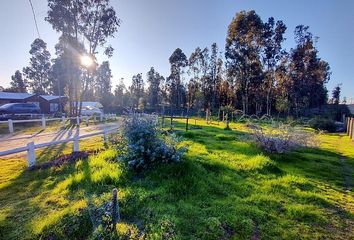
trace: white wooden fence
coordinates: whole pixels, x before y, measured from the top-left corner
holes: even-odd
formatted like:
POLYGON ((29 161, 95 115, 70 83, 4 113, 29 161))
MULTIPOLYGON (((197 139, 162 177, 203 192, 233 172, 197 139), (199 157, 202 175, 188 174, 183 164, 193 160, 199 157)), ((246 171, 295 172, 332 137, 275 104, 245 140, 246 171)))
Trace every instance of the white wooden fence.
POLYGON ((47 119, 43 115, 41 119, 37 119, 19 120, 15 120, 9 119, 6 121, 0 121, 0 124, 8 124, 8 129, 10 134, 14 132, 14 123, 26 123, 30 122, 34 123, 37 122, 41 122, 41 128, 44 130, 46 127, 46 123, 52 121, 61 121, 62 126, 64 126, 67 120, 70 119, 76 119, 76 124, 79 125, 81 120, 82 121, 86 120, 85 121, 88 126, 90 118, 92 117, 94 123, 98 122, 103 122, 104 120, 108 120, 117 119, 117 116, 114 114, 104 114, 106 115, 101 114, 99 117, 99 120, 98 120, 96 115, 92 116, 80 116, 68 118, 63 117, 61 118, 51 118, 47 119))
POLYGON ((105 129, 102 131, 91 133, 79 136, 80 135, 75 135, 74 137, 56 141, 37 144, 35 145, 33 141, 28 143, 27 146, 23 147, 16 148, 9 150, 0 152, 0 156, 3 156, 22 152, 27 151, 27 157, 28 167, 30 168, 36 165, 36 160, 35 149, 37 149, 47 147, 54 145, 56 145, 66 143, 73 141, 73 152, 78 152, 79 150, 79 140, 82 139, 91 137, 99 135, 103 135, 103 139, 104 143, 106 143, 108 134, 117 130, 118 126, 113 128, 107 129, 105 129))

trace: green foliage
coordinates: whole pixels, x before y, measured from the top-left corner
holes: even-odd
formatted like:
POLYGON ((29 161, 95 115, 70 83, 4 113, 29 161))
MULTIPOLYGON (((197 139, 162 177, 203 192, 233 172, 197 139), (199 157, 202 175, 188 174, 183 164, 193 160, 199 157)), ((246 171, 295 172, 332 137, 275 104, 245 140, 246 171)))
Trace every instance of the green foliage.
MULTIPOLYGON (((122 130, 122 135, 124 139, 123 143, 127 143, 126 151, 127 155, 124 157, 128 160, 129 166, 138 171, 144 170, 161 163, 178 162, 180 161, 185 150, 185 149, 178 146, 179 139, 172 134, 162 135, 160 134, 158 120, 156 115, 142 115, 140 116, 135 114, 125 119, 122 130)), ((121 146, 120 142, 117 146, 121 146)))
POLYGON ((330 132, 335 132, 336 130, 335 122, 332 120, 326 118, 320 117, 315 117, 309 121, 309 126, 314 129, 319 130, 324 130, 330 132))

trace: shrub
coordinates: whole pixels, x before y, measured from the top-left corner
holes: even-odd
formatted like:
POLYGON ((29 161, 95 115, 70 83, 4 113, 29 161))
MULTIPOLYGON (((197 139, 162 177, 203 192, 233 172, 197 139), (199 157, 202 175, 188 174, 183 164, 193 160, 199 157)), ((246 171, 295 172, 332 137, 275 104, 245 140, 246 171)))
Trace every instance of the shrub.
POLYGON ((336 126, 334 121, 329 119, 317 117, 312 119, 309 122, 309 126, 314 129, 319 130, 324 130, 330 132, 335 132, 336 130, 336 126))
POLYGON ((253 135, 256 142, 262 149, 269 153, 283 153, 291 150, 298 147, 305 146, 314 146, 314 135, 308 131, 301 129, 292 127, 289 125, 283 125, 281 124, 277 126, 270 127, 269 130, 265 131, 261 128, 256 128, 253 135))
POLYGON ((138 171, 148 168, 155 164, 161 163, 176 162, 180 161, 185 149, 184 147, 178 147, 179 139, 173 134, 162 135, 158 128, 158 118, 154 115, 143 115, 134 115, 130 116, 124 120, 121 135, 125 140, 121 141, 126 144, 126 151, 117 145, 121 152, 126 152, 126 157, 130 167, 138 171))

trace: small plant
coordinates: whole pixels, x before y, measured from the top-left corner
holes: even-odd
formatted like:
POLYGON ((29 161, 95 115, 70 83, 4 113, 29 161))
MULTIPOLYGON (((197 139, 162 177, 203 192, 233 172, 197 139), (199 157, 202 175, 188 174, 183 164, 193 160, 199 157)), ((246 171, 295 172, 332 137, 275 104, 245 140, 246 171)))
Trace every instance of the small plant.
POLYGON ((292 127, 288 125, 279 124, 278 126, 272 126, 269 130, 265 131, 261 128, 255 128, 253 136, 257 144, 268 153, 284 153, 289 151, 295 148, 303 146, 314 146, 314 137, 313 133, 311 133, 302 129, 292 127))
POLYGON ((334 121, 329 119, 318 117, 314 118, 309 121, 309 126, 314 129, 319 130, 324 130, 330 132, 335 132, 336 130, 336 126, 334 121))
POLYGON ((130 167, 138 171, 148 168, 155 164, 162 163, 176 162, 180 161, 182 156, 186 149, 178 146, 180 141, 180 139, 173 134, 162 135, 158 128, 158 119, 156 115, 132 115, 124 120, 122 131, 114 140, 123 140, 121 142, 125 143, 125 147, 122 147, 118 141, 115 142, 119 151, 126 153, 125 157, 128 161, 129 167, 130 167))

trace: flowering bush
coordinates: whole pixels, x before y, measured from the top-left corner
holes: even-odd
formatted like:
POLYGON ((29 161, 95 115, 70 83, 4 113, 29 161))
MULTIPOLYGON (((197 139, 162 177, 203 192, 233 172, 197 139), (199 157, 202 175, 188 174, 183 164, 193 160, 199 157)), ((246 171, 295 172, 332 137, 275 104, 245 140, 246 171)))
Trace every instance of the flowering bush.
POLYGON ((314 146, 315 141, 314 140, 314 134, 308 131, 299 128, 295 128, 288 125, 281 124, 276 126, 272 126, 269 130, 265 131, 261 128, 255 128, 253 136, 257 144, 267 152, 270 153, 283 153, 298 147, 304 146, 308 146, 310 147, 314 146))
POLYGON ((180 161, 183 154, 186 149, 183 147, 178 147, 179 139, 173 134, 162 136, 158 128, 158 117, 154 115, 145 115, 132 115, 124 120, 121 135, 125 139, 126 147, 126 157, 128 160, 129 166, 134 169, 139 171, 150 167, 155 164, 160 163, 176 162, 180 161))

